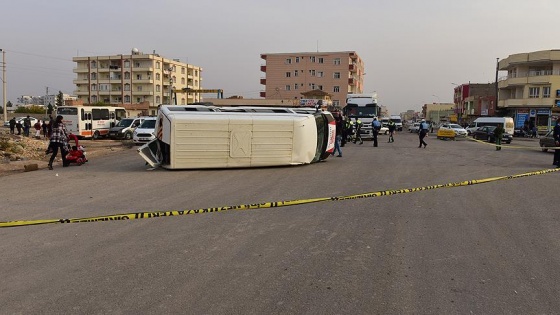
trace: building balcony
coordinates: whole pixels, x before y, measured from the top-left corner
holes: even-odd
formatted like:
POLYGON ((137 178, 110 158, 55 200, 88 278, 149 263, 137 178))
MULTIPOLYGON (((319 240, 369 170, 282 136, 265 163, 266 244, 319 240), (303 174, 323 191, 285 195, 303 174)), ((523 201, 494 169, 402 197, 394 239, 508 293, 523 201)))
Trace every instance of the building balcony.
POLYGON ((86 67, 81 67, 77 68, 74 68, 73 71, 75 73, 88 73, 89 71, 90 70, 86 67))
POLYGON ((348 78, 348 85, 354 85, 356 84, 356 80, 353 78, 348 78))
POLYGON ((350 64, 349 67, 349 71, 352 72, 356 72, 357 70, 357 66, 353 64, 350 64))
POLYGON ((75 89, 74 94, 78 96, 83 95, 89 95, 89 91, 76 90, 75 89))
MULTIPOLYGON (((149 72, 153 72, 154 70, 154 68, 152 67, 134 67, 133 70, 134 73, 136 73, 144 71, 149 72)), ((165 74, 165 71, 164 72, 165 74)))
POLYGON ((552 98, 524 98, 522 99, 511 99, 499 100, 498 107, 515 108, 549 108, 555 106, 555 100, 552 98))
POLYGON ((260 93, 260 97, 265 98, 266 98, 266 92, 265 91, 261 91, 260 93))
POLYGON ((133 79, 132 81, 133 83, 142 84, 153 84, 154 82, 154 80, 152 79, 133 79))
POLYGON ((154 92, 152 91, 134 91, 131 93, 135 96, 141 95, 145 95, 149 96, 154 95, 154 92))
POLYGON ((266 65, 261 65, 260 68, 261 73, 262 72, 266 72, 266 65))
POLYGON ((261 78, 260 81, 261 86, 262 85, 266 85, 266 78, 261 78))
POLYGON ((73 79, 73 84, 88 84, 88 79, 75 79, 74 81, 73 79))

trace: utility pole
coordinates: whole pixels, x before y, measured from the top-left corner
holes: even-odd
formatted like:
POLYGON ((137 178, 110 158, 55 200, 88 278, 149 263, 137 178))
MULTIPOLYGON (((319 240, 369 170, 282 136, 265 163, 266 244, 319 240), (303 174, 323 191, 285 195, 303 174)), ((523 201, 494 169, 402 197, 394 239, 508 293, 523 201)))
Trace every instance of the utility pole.
POLYGON ((499 58, 496 58, 496 64, 495 83, 495 92, 494 109, 494 113, 496 113, 496 111, 498 108, 498 93, 499 95, 498 80, 499 62, 499 58))
POLYGON ((3 101, 2 105, 3 109, 3 114, 4 120, 7 120, 7 104, 6 85, 6 71, 5 54, 5 50, 1 49, 0 50, 2 53, 2 73, 3 93, 3 101))

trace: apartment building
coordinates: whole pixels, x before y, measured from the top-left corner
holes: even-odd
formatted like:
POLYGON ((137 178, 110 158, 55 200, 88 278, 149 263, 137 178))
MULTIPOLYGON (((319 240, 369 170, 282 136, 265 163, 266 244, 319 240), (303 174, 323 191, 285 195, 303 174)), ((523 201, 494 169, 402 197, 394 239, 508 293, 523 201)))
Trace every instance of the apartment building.
POLYGON ((478 117, 485 116, 494 116, 496 113, 496 104, 495 97, 496 93, 495 88, 495 83, 470 83, 458 85, 454 89, 454 97, 455 111, 458 116, 458 120, 462 123, 464 122, 469 123, 478 117))
POLYGON ((498 62, 498 70, 507 72, 507 76, 498 79, 498 108, 507 112, 509 116, 514 117, 516 127, 522 127, 527 120, 531 125, 536 125, 540 133, 549 130, 560 113, 560 50, 547 50, 534 52, 513 54, 498 62))
POLYGON ((201 77, 202 67, 182 63, 179 59, 167 59, 155 53, 145 54, 134 48, 129 55, 94 56, 88 57, 74 57, 76 78, 74 82, 76 89, 74 93, 80 101, 86 104, 104 103, 114 105, 121 105, 149 103, 149 114, 154 115, 157 111, 157 106, 161 104, 172 104, 185 105, 189 103, 200 101, 200 94, 195 92, 187 93, 181 91, 185 88, 197 90, 201 88, 201 77))
POLYGON ((265 91, 260 92, 260 96, 269 99, 303 99, 302 93, 317 90, 323 91, 329 94, 334 106, 344 106, 347 93, 359 94, 363 92, 364 63, 355 51, 344 51, 342 52, 310 52, 288 53, 269 53, 261 54, 261 58, 266 61, 265 65, 261 65, 261 71, 265 73, 265 77, 261 79, 260 83, 265 86, 265 91))

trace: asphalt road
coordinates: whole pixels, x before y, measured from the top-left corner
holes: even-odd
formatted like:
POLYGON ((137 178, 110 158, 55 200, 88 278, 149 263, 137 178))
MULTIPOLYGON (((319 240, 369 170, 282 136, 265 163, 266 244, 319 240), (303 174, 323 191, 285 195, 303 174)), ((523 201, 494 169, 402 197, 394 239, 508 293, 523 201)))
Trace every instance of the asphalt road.
MULTIPOLYGON (((295 206, 123 221, 43 225, 0 229, 0 314, 410 314, 560 314, 560 251, 559 172, 546 174, 461 187, 434 189, 381 197, 312 203, 295 206)), ((343 157, 305 166, 249 169, 175 171, 149 170, 133 149, 90 160, 89 164, 4 176, 1 183, 0 221, 71 218, 144 211, 181 210, 276 201, 350 195, 393 189, 411 188, 523 173, 551 168, 553 153, 541 153, 535 140, 514 138, 514 147, 496 151, 493 146, 471 141, 443 141, 428 136, 428 148, 417 149, 417 135, 403 132, 389 145, 384 135, 376 149, 369 140, 362 145, 350 144, 343 148, 343 157)))

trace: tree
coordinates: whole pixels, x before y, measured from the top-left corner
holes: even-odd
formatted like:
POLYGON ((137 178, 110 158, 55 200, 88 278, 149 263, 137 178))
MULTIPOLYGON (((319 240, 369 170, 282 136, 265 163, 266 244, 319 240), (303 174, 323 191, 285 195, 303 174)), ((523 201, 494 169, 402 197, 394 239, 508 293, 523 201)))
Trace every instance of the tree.
POLYGON ((12 101, 8 101, 6 105, 8 108, 14 107, 12 106, 14 105, 10 102, 12 101))
POLYGON ((47 107, 47 114, 50 115, 53 113, 54 109, 51 103, 49 102, 48 106, 47 107))
POLYGON ((63 94, 60 90, 56 97, 56 102, 55 104, 57 108, 64 105, 64 101, 63 94))

